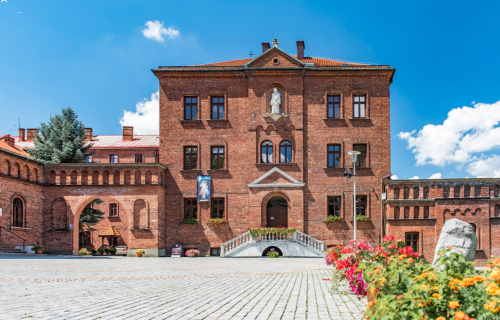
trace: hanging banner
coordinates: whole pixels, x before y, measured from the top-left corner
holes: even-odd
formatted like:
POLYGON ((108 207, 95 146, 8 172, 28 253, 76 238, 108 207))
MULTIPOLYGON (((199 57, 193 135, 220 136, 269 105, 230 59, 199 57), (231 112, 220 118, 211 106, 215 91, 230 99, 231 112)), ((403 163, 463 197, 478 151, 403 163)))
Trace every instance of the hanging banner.
POLYGON ((210 201, 210 196, 211 196, 210 192, 211 188, 211 176, 209 175, 200 175, 198 176, 197 177, 197 202, 201 202, 210 201))

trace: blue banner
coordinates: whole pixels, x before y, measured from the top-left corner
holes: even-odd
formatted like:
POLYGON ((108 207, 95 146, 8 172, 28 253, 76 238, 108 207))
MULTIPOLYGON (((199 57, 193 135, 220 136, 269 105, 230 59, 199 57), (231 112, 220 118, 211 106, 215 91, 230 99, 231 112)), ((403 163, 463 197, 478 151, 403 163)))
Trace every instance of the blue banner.
POLYGON ((211 191, 211 176, 209 175, 201 175, 197 176, 197 202, 201 202, 210 201, 211 194, 210 189, 211 191))

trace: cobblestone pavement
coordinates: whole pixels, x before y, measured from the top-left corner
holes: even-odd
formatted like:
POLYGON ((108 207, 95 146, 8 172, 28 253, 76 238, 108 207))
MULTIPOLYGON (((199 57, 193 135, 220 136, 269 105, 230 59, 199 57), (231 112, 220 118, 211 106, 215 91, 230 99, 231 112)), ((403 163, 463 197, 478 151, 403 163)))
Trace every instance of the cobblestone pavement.
POLYGON ((215 257, 191 258, 64 257, 24 257, 0 256, 0 319, 23 319, 27 318, 46 319, 361 319, 366 303, 350 295, 332 295, 329 291, 331 282, 323 280, 330 277, 330 271, 322 259, 282 258, 278 259, 258 258, 219 258, 215 257))

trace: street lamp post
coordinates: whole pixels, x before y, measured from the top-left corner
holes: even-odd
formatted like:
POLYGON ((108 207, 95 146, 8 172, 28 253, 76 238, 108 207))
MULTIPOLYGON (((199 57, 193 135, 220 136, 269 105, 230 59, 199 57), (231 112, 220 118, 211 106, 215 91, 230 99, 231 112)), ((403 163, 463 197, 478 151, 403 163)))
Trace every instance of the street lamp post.
POLYGON ((351 151, 347 153, 352 156, 353 166, 353 172, 352 176, 354 177, 353 180, 353 213, 354 231, 354 235, 353 237, 356 242, 357 238, 357 227, 356 206, 356 179, 355 170, 357 159, 357 155, 358 155, 362 152, 356 151, 351 151))

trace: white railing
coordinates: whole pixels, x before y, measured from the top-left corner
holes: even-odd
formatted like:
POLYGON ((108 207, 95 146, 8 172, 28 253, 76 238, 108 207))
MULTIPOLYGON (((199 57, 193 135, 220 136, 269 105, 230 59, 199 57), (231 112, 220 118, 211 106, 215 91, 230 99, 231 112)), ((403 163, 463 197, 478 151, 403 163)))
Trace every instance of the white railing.
POLYGON ((302 232, 297 230, 292 234, 287 234, 283 235, 278 233, 274 233, 260 234, 253 238, 250 234, 250 230, 233 239, 221 244, 220 256, 223 257, 229 253, 244 246, 248 244, 254 244, 264 242, 274 243, 295 242, 320 252, 324 252, 324 242, 316 239, 302 232))

